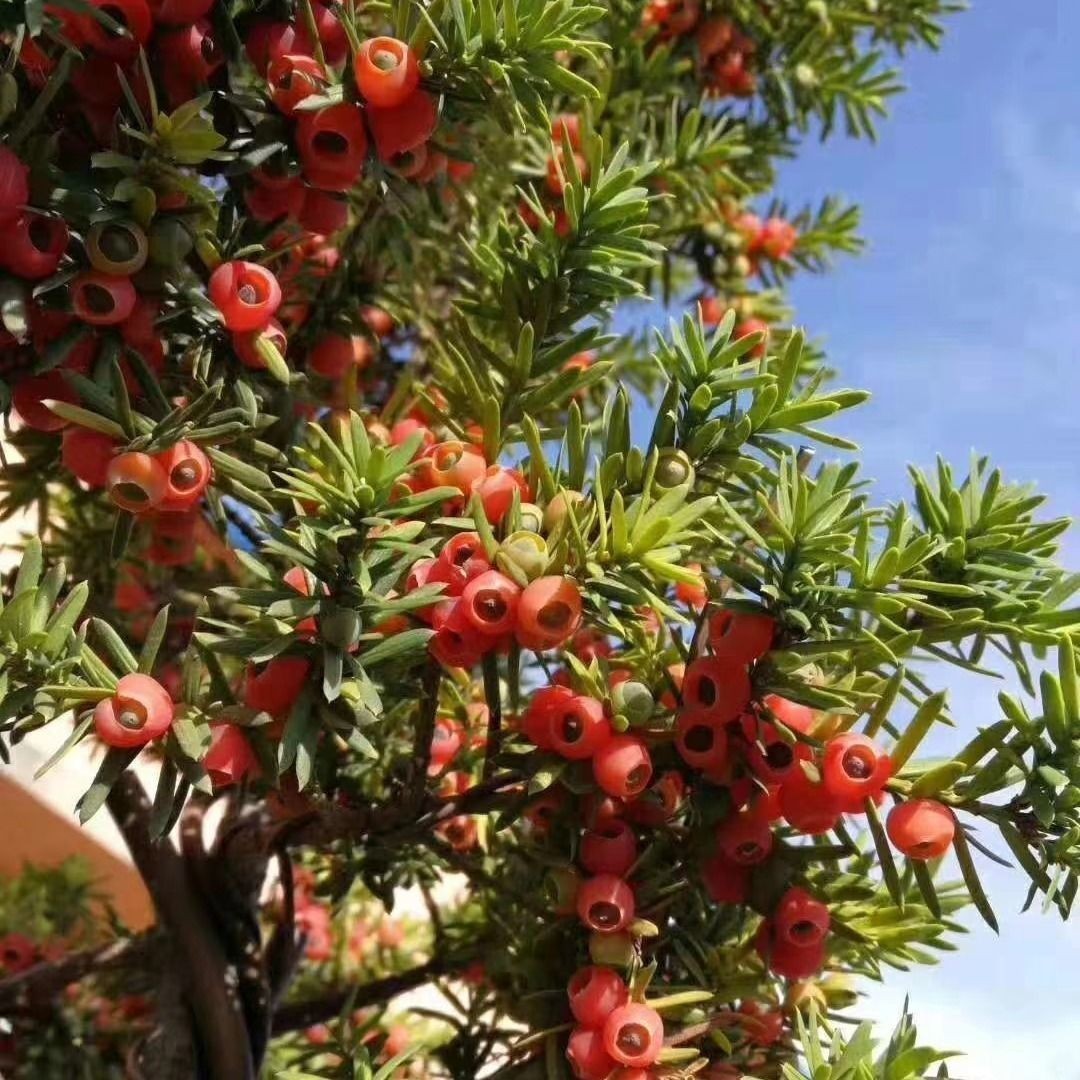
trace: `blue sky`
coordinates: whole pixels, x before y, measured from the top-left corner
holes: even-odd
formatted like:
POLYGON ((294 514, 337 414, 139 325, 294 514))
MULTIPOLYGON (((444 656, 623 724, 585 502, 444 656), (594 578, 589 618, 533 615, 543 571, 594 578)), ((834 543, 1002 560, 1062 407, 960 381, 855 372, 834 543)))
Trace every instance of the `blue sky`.
MULTIPOLYGON (((839 140, 809 146, 783 170, 781 192, 793 203, 835 192, 862 204, 868 251, 818 278, 799 277, 791 290, 801 324, 823 341, 844 385, 869 388, 875 397, 839 428, 862 444, 865 469, 885 499, 906 494, 905 464, 931 464, 937 450, 962 467, 972 450, 990 454, 1012 480, 1036 482, 1049 494, 1054 515, 1075 513, 1080 504, 1080 366, 1080 277, 1074 252, 1080 233, 1080 80, 1076 79, 1080 5, 1066 0, 1024 4, 985 0, 953 20, 941 54, 913 54, 903 65, 908 92, 895 100, 876 146, 839 140)), ((952 1071, 966 1080, 1015 1080, 1016 1076, 1080 1080, 1075 1050, 1075 1000, 1080 988, 1080 930, 1037 912, 1018 915, 1024 885, 1018 876, 988 868, 985 877, 1003 928, 1000 942, 981 924, 936 968, 894 975, 869 998, 867 1012, 891 1021, 909 991, 920 1029, 934 1044, 970 1052, 952 1071)), ((951 679, 953 713, 968 730, 994 719, 997 685, 951 679)), ((1066 542, 1065 560, 1080 565, 1080 537, 1066 542)))

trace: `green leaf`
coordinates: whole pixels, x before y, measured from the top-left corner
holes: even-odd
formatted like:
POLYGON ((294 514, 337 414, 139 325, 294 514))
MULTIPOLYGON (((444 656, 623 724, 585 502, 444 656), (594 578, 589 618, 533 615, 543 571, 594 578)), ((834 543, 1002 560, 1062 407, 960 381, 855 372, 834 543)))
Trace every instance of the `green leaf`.
POLYGON ((114 748, 108 750, 91 785, 77 803, 80 823, 85 824, 104 804, 113 786, 139 754, 141 748, 114 748))
POLYGON ((964 829, 958 825, 955 834, 953 848, 972 902, 986 923, 995 933, 999 932, 998 923, 982 884, 974 864, 964 829))

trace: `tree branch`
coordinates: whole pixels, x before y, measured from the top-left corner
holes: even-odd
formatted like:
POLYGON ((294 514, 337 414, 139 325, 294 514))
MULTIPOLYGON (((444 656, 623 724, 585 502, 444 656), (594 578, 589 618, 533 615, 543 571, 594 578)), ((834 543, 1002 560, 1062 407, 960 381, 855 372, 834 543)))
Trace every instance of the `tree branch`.
POLYGON ((167 840, 155 845, 148 831, 150 807, 144 788, 132 772, 124 772, 109 793, 107 805, 127 843, 134 862, 146 884, 165 928, 170 932, 177 961, 182 970, 187 1000, 196 1025, 197 1038, 209 1080, 255 1080, 246 1026, 238 1003, 229 988, 228 964, 207 909, 187 877, 182 857, 167 840))
POLYGON ((102 946, 73 953, 54 961, 40 963, 24 971, 0 980, 0 1014, 8 1014, 14 1011, 32 1010, 37 1004, 48 1001, 67 986, 91 974, 127 967, 146 964, 155 948, 160 948, 163 939, 160 934, 152 932, 135 937, 114 941, 102 946))
POLYGON ((452 962, 444 958, 436 958, 409 970, 357 987, 344 987, 320 997, 282 1005, 274 1014, 272 1030, 275 1035, 309 1027, 336 1018, 346 1006, 360 1008, 382 1003, 400 994, 417 988, 440 976, 467 966, 464 960, 452 962))

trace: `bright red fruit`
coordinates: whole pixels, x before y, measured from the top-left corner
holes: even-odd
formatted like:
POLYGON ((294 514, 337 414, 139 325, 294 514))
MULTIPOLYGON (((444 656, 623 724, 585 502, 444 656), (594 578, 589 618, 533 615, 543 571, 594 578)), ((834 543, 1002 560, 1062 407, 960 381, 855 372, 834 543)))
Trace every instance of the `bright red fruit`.
POLYGON ((793 946, 804 947, 815 945, 824 939, 830 926, 830 917, 828 908, 802 888, 793 887, 783 895, 773 914, 774 933, 777 939, 793 946))
POLYGON ((605 1049, 602 1030, 593 1028, 580 1027, 573 1030, 568 1041, 566 1055, 575 1077, 579 1080, 606 1080, 616 1064, 605 1049))
POLYGON ((97 326, 111 326, 124 322, 133 312, 137 299, 137 294, 134 286, 129 278, 111 275, 95 271, 87 271, 74 278, 69 285, 71 296, 72 309, 77 317, 86 323, 97 326))
POLYGON ((619 877, 609 874, 601 874, 584 881, 577 892, 576 909, 580 919, 589 929, 602 933, 612 933, 622 930, 633 921, 635 910, 634 894, 629 885, 619 877))
POLYGON ((580 968, 570 979, 567 990, 571 1011, 578 1023, 588 1028, 597 1028, 602 1026, 613 1011, 628 1002, 629 996, 628 988, 616 972, 609 968, 594 966, 580 968))
POLYGON ((625 876, 637 859, 638 851, 637 841, 632 828, 624 821, 615 818, 588 830, 582 835, 579 852, 579 861, 592 874, 606 873, 621 877, 625 876))
POLYGON ((641 1067, 649 1066, 656 1062, 663 1047, 664 1028, 660 1014, 646 1004, 632 1001, 615 1010, 607 1019, 604 1026, 604 1046, 611 1057, 622 1065, 641 1067))
POLYGON ((831 739, 826 745, 822 765, 823 784, 846 812, 859 813, 865 809, 865 800, 878 797, 892 774, 891 760, 868 736, 857 733, 846 733, 831 739))
POLYGON ((949 850, 955 837, 956 821, 951 809, 933 799, 915 799, 899 804, 890 811, 887 820, 887 833, 894 846, 908 858, 923 861, 941 857, 949 850))
POLYGON ((829 832, 837 823, 841 814, 841 809, 832 793, 823 784, 812 781, 801 767, 794 770, 780 787, 779 802, 782 815, 793 829, 811 835, 819 835, 829 832))
POLYGON ((258 761, 250 743, 240 727, 229 724, 213 724, 211 728, 211 743, 203 762, 216 790, 237 783, 259 771, 258 761))
POLYGON ((698 709, 688 708, 680 711, 677 719, 675 744, 679 754, 687 764, 694 768, 706 771, 717 770, 723 766, 728 756, 728 737, 724 721, 698 709))
POLYGON ((134 514, 158 507, 166 496, 168 489, 168 478, 159 461, 142 452, 126 452, 113 457, 107 466, 106 483, 111 500, 119 507, 134 514))
POLYGON ((435 98, 421 89, 416 89, 409 97, 396 106, 384 108, 369 108, 367 115, 368 123, 380 160, 387 162, 427 142, 436 129, 438 121, 438 110, 435 98))
POLYGON ((160 504, 161 510, 180 511, 189 509, 201 500, 211 478, 212 469, 206 453, 196 444, 188 440, 182 440, 156 457, 166 476, 167 482, 165 494, 160 504))
POLYGON ((730 816, 718 825, 716 836, 719 851, 731 862, 744 866, 750 866, 764 861, 771 853, 774 843, 774 837, 768 822, 764 817, 751 811, 741 811, 730 816))
POLYGON ((120 679, 112 696, 99 702, 94 711, 95 732, 102 741, 113 747, 132 748, 141 746, 165 734, 171 726, 174 715, 173 701, 163 686, 148 675, 132 673, 124 676, 120 679))
POLYGON ((736 663, 747 664, 764 657, 772 646, 772 640, 777 632, 777 624, 774 619, 763 612, 745 611, 736 611, 725 608, 716 613, 708 622, 708 645, 713 651, 713 656, 723 660, 731 660, 736 663))
POLYGON ((592 762, 593 775, 598 785, 606 794, 619 798, 632 799, 645 790, 652 776, 652 764, 649 752, 644 742, 634 735, 622 734, 612 736, 594 752, 592 762))
POLYGON ((350 190, 362 174, 368 148, 367 134, 362 113, 358 106, 350 102, 342 102, 314 112, 301 112, 296 125, 295 137, 305 176, 314 187, 329 191, 343 192, 350 190))
POLYGON ((220 311, 226 327, 233 332, 257 331, 267 326, 281 304, 282 294, 280 285, 275 275, 261 265, 240 260, 223 263, 211 274, 208 287, 208 296, 220 311))
POLYGON ((465 587, 461 596, 461 603, 465 616, 483 634, 494 636, 510 633, 514 627, 521 589, 516 583, 497 570, 489 570, 472 579, 465 587))
POLYGON ((683 705, 705 717, 725 723, 738 717, 749 703, 751 692, 750 680, 744 666, 714 657, 700 657, 687 665, 682 684, 683 705))
POLYGON ((611 738, 612 732, 610 722, 605 715, 602 703, 590 697, 577 695, 549 714, 549 740, 552 749, 561 756, 573 760, 583 760, 589 758, 611 738))
POLYGON ((19 217, 29 198, 29 169, 14 152, 6 146, 0 144, 0 224, 8 224, 19 217))
POLYGON ((260 673, 252 664, 247 669, 244 688, 244 702, 249 708, 275 715, 280 715, 290 710, 307 681, 311 668, 310 662, 302 657, 276 657, 268 662, 260 673))
POLYGON ((546 576, 532 581, 521 594, 518 609, 518 639, 525 647, 540 650, 552 648, 566 641, 579 628, 582 617, 582 603, 580 589, 574 579, 568 577, 546 576))
POLYGON ((408 99, 417 87, 420 79, 417 56, 405 42, 389 37, 377 37, 363 42, 355 57, 354 70, 357 88, 366 101, 375 108, 384 108, 398 106, 408 99))
POLYGON ((88 429, 71 426, 63 434, 61 448, 61 461, 70 472, 93 489, 106 487, 108 466, 118 446, 117 442, 108 436, 88 429))

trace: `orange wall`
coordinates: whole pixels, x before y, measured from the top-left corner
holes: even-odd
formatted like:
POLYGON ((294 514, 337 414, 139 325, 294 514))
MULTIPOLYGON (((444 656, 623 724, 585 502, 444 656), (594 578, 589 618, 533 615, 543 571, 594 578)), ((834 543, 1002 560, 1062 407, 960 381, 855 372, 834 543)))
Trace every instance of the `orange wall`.
POLYGON ((0 777, 0 821, 4 822, 4 842, 0 846, 0 875, 17 875, 27 861, 39 866, 54 866, 71 856, 80 856, 91 865, 99 891, 108 896, 117 913, 127 926, 135 930, 144 928, 155 920, 152 903, 138 874, 132 867, 104 848, 73 820, 68 820, 40 802, 24 788, 7 778, 0 777))

